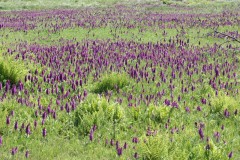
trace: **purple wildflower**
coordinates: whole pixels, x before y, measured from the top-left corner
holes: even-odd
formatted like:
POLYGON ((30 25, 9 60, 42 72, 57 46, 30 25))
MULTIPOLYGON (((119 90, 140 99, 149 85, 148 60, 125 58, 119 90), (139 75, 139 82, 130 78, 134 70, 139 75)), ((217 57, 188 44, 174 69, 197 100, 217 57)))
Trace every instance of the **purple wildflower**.
POLYGON ((28 124, 26 128, 26 134, 29 135, 31 134, 30 128, 30 124, 28 124))
POLYGON ((202 129, 201 126, 198 132, 200 136, 200 137, 203 141, 204 135, 204 134, 202 129))
POLYGON ((15 114, 16 113, 12 110, 10 114, 13 118, 15 114))
POLYGON ((18 128, 18 121, 16 121, 14 127, 15 130, 19 129, 18 128))
POLYGON ((25 153, 25 157, 28 158, 29 157, 29 153, 28 149, 25 153))
POLYGON ((6 124, 9 125, 10 125, 10 117, 8 115, 6 118, 6 124))
POLYGON ((223 124, 221 127, 221 128, 223 131, 225 127, 224 126, 223 124))
POLYGON ((198 111, 201 111, 202 109, 199 105, 197 108, 198 111))
POLYGON ((119 143, 120 142, 116 141, 116 149, 120 148, 119 147, 119 143))
POLYGON ((228 155, 229 160, 231 157, 232 159, 233 154, 232 150, 228 155))
POLYGON ((3 142, 2 136, 0 136, 0 146, 2 146, 3 142))
POLYGON ((202 104, 206 104, 206 99, 204 98, 201 99, 202 104))
POLYGON ((47 133, 47 132, 46 128, 43 128, 42 133, 43 137, 46 137, 47 133))
POLYGON ((189 107, 187 107, 186 106, 185 111, 189 113, 190 111, 189 107))
POLYGON ((118 148, 117 151, 118 156, 121 156, 122 154, 122 147, 120 148, 118 148))
POLYGON ((138 143, 139 141, 137 137, 133 137, 132 140, 133 143, 138 143))
POLYGON ((123 148, 126 149, 127 149, 127 143, 125 141, 123 148))
POLYGON ((178 108, 178 103, 175 101, 173 101, 171 105, 173 107, 178 108))
POLYGON ((227 119, 230 115, 230 114, 226 108, 224 111, 224 115, 227 119))
POLYGON ((134 158, 136 159, 140 158, 139 157, 137 152, 134 153, 134 158))
POLYGON ((91 128, 89 136, 90 141, 93 141, 93 136, 94 132, 91 128))
POLYGON ((219 132, 215 132, 214 135, 214 136, 217 140, 218 143, 220 137, 220 133, 219 132))
POLYGON ((84 97, 87 97, 88 94, 86 90, 84 90, 84 97))
POLYGON ((12 148, 11 153, 13 155, 15 155, 15 148, 12 148))
POLYGON ((34 127, 36 130, 37 124, 37 120, 35 120, 34 123, 34 127))
POLYGON ((12 148, 11 153, 13 156, 18 152, 18 148, 16 147, 14 148, 12 148))
POLYGON ((112 147, 114 145, 114 141, 115 140, 111 139, 110 144, 112 147))

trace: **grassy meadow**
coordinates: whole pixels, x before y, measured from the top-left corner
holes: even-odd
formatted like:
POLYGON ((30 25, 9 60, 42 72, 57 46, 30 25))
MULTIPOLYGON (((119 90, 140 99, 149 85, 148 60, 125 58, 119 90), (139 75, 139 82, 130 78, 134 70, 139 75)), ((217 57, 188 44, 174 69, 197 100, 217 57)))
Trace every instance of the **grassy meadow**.
POLYGON ((7 160, 20 160, 24 159, 39 160, 102 160, 123 159, 130 160, 134 159, 149 160, 217 160, 240 159, 240 92, 240 14, 238 1, 210 1, 206 0, 196 1, 187 0, 179 1, 169 0, 157 1, 151 0, 147 1, 87 0, 61 0, 57 1, 41 0, 0 0, 0 159, 7 160))

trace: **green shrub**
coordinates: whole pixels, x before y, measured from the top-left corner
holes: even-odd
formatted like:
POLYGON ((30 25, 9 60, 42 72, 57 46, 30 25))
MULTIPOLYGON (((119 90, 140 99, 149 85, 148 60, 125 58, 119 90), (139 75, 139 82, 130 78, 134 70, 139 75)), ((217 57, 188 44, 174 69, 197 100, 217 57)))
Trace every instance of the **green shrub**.
POLYGON ((194 131, 187 131, 173 135, 170 134, 166 132, 164 133, 158 134, 155 136, 147 136, 149 137, 144 136, 141 138, 140 143, 138 147, 138 150, 140 154, 141 159, 148 160, 161 160, 169 159, 174 160, 191 159, 195 160, 202 159, 211 159, 215 160, 220 159, 224 159, 224 153, 222 149, 222 148, 217 146, 212 139, 209 139, 208 143, 209 147, 209 150, 206 150, 206 143, 201 143, 200 144, 198 140, 189 140, 189 137, 193 137, 194 133, 194 131), (178 136, 181 135, 180 137, 178 136))
POLYGON ((163 4, 170 5, 171 3, 171 1, 167 0, 163 0, 163 4))
POLYGON ((238 108, 240 104, 232 97, 228 96, 221 92, 220 92, 218 96, 213 96, 215 97, 211 98, 210 103, 211 101, 211 112, 214 113, 221 113, 226 109, 231 113, 232 113, 238 108))
POLYGON ((77 126, 78 133, 86 135, 90 132, 89 131, 93 125, 102 126, 106 125, 107 124, 113 124, 114 120, 116 122, 120 122, 123 118, 124 114, 122 108, 116 104, 111 104, 103 97, 99 97, 101 96, 96 97, 96 95, 89 95, 87 99, 80 105, 75 113, 74 120, 74 124, 76 128, 77 126))
POLYGON ((74 119, 74 115, 71 114, 67 115, 65 113, 60 115, 59 114, 59 118, 58 123, 59 121, 58 130, 58 134, 64 137, 65 138, 70 139, 74 138, 77 134, 77 129, 75 127, 74 121, 71 120, 74 119))
POLYGON ((141 108, 139 107, 133 107, 129 108, 130 110, 131 117, 136 121, 140 118, 142 111, 141 113, 141 108))
POLYGON ((200 98, 204 98, 208 96, 208 95, 213 96, 215 96, 215 92, 213 88, 209 85, 208 84, 204 84, 200 87, 198 88, 200 88, 199 92, 200 98))
POLYGON ((8 56, 3 56, 0 54, 1 55, 0 60, 0 82, 7 82, 5 81, 9 80, 11 84, 17 84, 21 79, 22 81, 24 77, 27 73, 27 69, 25 68, 23 63, 17 60, 14 60, 12 57, 8 56))
POLYGON ((150 104, 150 105, 147 109, 148 118, 149 118, 155 122, 160 123, 166 121, 170 116, 171 112, 173 108, 166 106, 156 106, 152 104, 150 104))
POLYGON ((94 91, 96 93, 101 93, 105 92, 109 90, 115 91, 118 89, 116 88, 121 89, 129 84, 129 80, 127 75, 123 73, 116 73, 114 72, 110 74, 106 74, 106 75, 102 77, 101 81, 96 84, 94 91))
POLYGON ((141 159, 150 160, 158 160, 163 159, 167 157, 169 157, 168 154, 169 137, 166 135, 168 137, 164 137, 161 135, 154 137, 148 137, 148 139, 144 141, 140 141, 140 145, 139 148, 141 156, 141 159))

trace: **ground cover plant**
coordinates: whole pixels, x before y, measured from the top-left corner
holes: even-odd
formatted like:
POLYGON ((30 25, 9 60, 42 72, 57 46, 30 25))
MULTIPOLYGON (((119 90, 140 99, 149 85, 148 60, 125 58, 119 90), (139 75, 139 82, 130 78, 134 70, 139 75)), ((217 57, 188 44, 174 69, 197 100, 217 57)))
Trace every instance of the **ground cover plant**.
MULTIPOLYGON (((113 3, 109 6, 96 6, 52 9, 41 7, 15 11, 0 11, 0 139, 0 159, 62 159, 136 159, 153 160, 190 159, 194 160, 205 159, 240 159, 240 118, 239 114, 240 102, 240 42, 240 13, 238 9, 238 3, 208 2, 193 4, 189 1, 181 2, 154 2, 128 3, 113 3)), ((8 1, 0 2, 6 5, 3 10, 7 9, 8 1)))

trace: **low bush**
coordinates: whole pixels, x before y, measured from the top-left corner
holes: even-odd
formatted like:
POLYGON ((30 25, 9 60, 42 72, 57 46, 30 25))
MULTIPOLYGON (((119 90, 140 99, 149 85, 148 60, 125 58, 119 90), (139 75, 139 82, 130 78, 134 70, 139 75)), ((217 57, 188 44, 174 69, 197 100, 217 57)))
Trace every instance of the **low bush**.
POLYGON ((211 112, 214 113, 223 113, 226 109, 231 113, 233 113, 238 107, 239 109, 239 104, 235 98, 225 95, 223 92, 220 92, 218 96, 213 96, 215 97, 211 98, 210 103, 211 101, 211 112))
POLYGON ((0 82, 1 82, 5 83, 8 79, 9 80, 11 84, 17 84, 21 79, 22 81, 24 77, 27 73, 27 70, 22 62, 18 61, 19 60, 15 60, 11 57, 9 56, 2 56, 0 53, 0 82))
POLYGON ((148 107, 147 111, 148 115, 148 119, 149 118, 155 122, 159 123, 164 122, 169 118, 172 110, 170 107, 166 106, 156 106, 152 104, 148 107))
POLYGON ((103 93, 108 91, 109 90, 115 91, 119 89, 121 89, 129 84, 129 80, 128 76, 124 73, 116 73, 114 72, 110 74, 107 74, 104 76, 102 78, 96 85, 94 89, 94 92, 97 93, 103 93))
POLYGON ((96 126, 102 127, 108 124, 111 124, 120 122, 123 118, 124 114, 122 109, 121 108, 121 107, 114 103, 110 104, 104 97, 99 97, 101 96, 96 97, 96 95, 89 95, 87 100, 86 100, 80 105, 75 113, 74 120, 74 124, 80 134, 86 135, 88 134, 90 129, 93 125, 98 125, 96 126))

